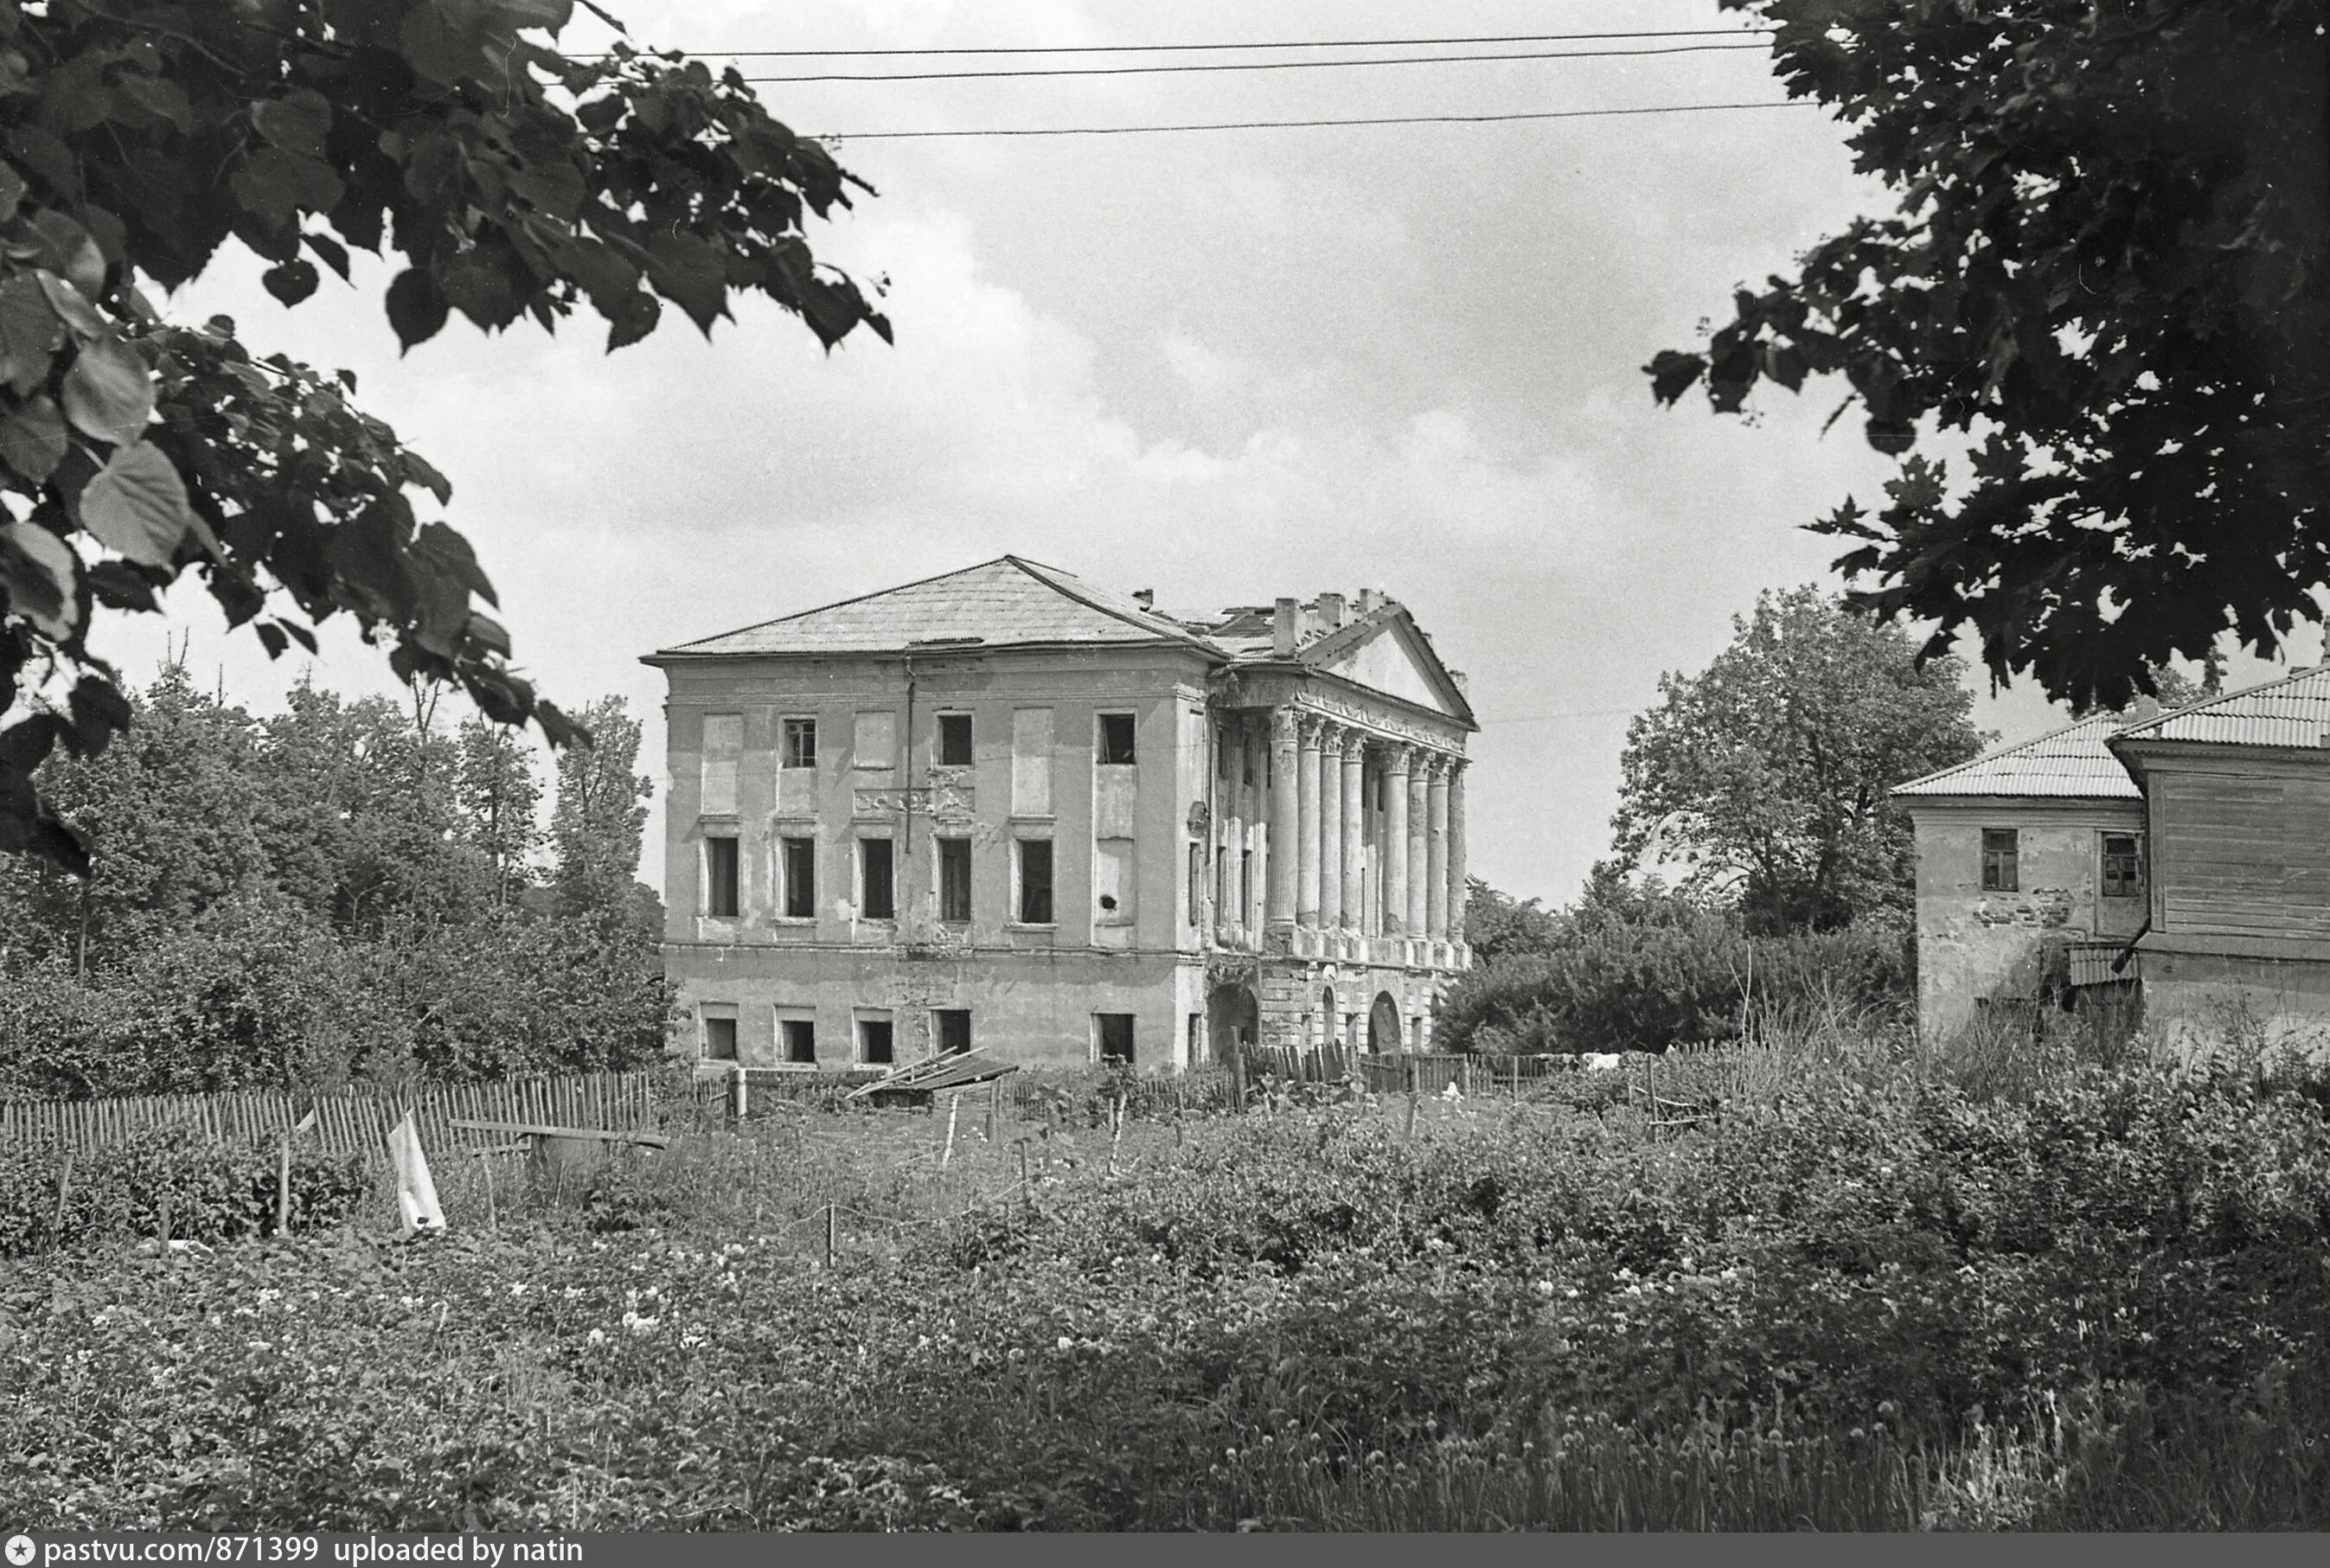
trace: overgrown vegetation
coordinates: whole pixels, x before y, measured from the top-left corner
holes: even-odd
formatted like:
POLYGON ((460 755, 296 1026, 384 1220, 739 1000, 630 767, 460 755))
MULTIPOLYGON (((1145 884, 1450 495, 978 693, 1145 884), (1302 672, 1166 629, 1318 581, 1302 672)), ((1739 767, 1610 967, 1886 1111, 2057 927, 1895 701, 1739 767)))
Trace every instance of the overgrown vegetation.
POLYGON ((29 1525, 385 1527, 2321 1527, 2330 1524, 2330 1120, 2276 1068, 2181 1075, 2070 1045, 2001 1042, 1979 1063, 1843 1031, 1673 1059, 1660 1092, 1721 1105, 1721 1119, 1660 1135, 1630 1108, 1498 1099, 1426 1105, 1416 1122, 1342 1088, 1246 1117, 1054 1130, 1016 1122, 992 1145, 969 1123, 942 1168, 942 1118, 789 1112, 609 1168, 581 1191, 503 1198, 497 1232, 455 1161, 440 1173, 455 1232, 402 1247, 339 1235, 255 1243, 171 1270, 118 1252, 34 1260, 0 1280, 0 1513, 29 1525), (839 1245, 823 1267, 828 1204, 839 1245))
MULTIPOLYGON (((0 1259, 104 1240, 158 1240, 166 1230, 172 1239, 217 1244, 274 1232, 280 1173, 276 1150, 208 1137, 195 1129, 171 1127, 143 1129, 91 1151, 70 1154, 48 1142, 17 1143, 0 1150, 0 1259)), ((352 1218, 373 1187, 359 1160, 295 1148, 289 1168, 289 1221, 294 1228, 336 1227, 352 1218)))
POLYGON ((635 880, 648 781, 636 772, 639 729, 613 700, 584 710, 598 743, 561 752, 549 834, 538 825, 535 756, 512 732, 474 716, 449 731, 429 707, 297 687, 285 713, 262 719, 196 689, 185 669, 171 667, 137 700, 137 724, 99 757, 53 759, 41 770, 44 795, 98 832, 99 847, 86 882, 25 857, 0 856, 0 1096, 70 1098, 263 1087, 331 1089, 353 1080, 478 1079, 526 1071, 615 1069, 659 1058, 668 1002, 659 958, 660 902, 635 880))

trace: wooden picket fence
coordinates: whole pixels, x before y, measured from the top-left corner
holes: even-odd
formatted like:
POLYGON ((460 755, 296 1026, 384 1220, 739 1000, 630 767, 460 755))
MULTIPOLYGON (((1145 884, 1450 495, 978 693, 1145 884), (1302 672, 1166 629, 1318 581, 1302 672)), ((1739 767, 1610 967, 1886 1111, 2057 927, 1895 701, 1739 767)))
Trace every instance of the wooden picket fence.
POLYGON ((1467 1096, 1496 1092, 1518 1093, 1527 1085, 1576 1065, 1573 1058, 1548 1055, 1488 1057, 1458 1053, 1353 1053, 1336 1044, 1315 1047, 1247 1046, 1246 1055, 1248 1077, 1257 1078, 1265 1073, 1291 1082, 1335 1083, 1358 1075, 1371 1092, 1444 1093, 1452 1084, 1467 1096))
POLYGON ((425 1086, 403 1091, 363 1090, 325 1095, 260 1091, 135 1097, 73 1101, 0 1101, 0 1143, 43 1141, 77 1152, 116 1142, 145 1129, 180 1125, 228 1139, 271 1142, 314 1110, 317 1125, 302 1138, 325 1152, 384 1159, 385 1133, 410 1108, 424 1148, 439 1149, 491 1140, 488 1136, 452 1128, 455 1119, 629 1130, 660 1126, 669 1104, 669 1077, 650 1072, 525 1077, 488 1083, 425 1086))

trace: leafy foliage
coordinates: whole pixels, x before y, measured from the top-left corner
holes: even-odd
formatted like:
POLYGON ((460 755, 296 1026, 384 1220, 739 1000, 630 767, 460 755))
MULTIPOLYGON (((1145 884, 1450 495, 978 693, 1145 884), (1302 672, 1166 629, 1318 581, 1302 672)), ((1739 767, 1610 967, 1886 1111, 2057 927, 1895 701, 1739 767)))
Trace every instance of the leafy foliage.
POLYGON ((1902 463, 1874 515, 1849 500, 1817 529, 1863 543, 1838 564, 1877 581, 1855 601, 1881 614, 1937 623, 1927 651, 1942 652, 1970 625, 1995 676, 2030 670, 2051 694, 2083 709, 2123 707, 2172 654, 2203 658, 2227 628, 2263 654, 2320 611, 2316 595, 2330 580, 2330 152, 2321 6, 2306 0, 2015 0, 1976 5, 1871 0, 1722 0, 1775 24, 1776 69, 1792 94, 1833 105, 1850 126, 1857 165, 1899 193, 1895 216, 1861 219, 1804 254, 1795 275, 1737 293, 1734 317, 1696 352, 1662 351, 1645 370, 1664 403, 1702 382, 1717 412, 1739 412, 1759 382, 1797 391, 1814 375, 1843 375, 1865 411, 1868 440, 1902 463), (1968 477, 1954 485, 1944 463, 1914 450, 1922 430, 1963 430, 1972 446, 1968 477))
POLYGON ((262 280, 288 306, 315 293, 319 264, 347 279, 350 246, 402 260, 384 306, 408 349, 435 336, 455 310, 490 332, 530 316, 547 329, 586 304, 608 323, 610 349, 646 337, 668 300, 707 334, 737 293, 759 292, 801 318, 829 348, 862 324, 887 336, 887 324, 849 279, 815 262, 803 225, 847 203, 849 177, 825 151, 770 118, 737 72, 620 45, 605 58, 570 58, 553 47, 572 0, 247 0, 229 6, 163 0, 0 2, 0 715, 24 699, 31 710, 0 732, 0 846, 85 873, 88 841, 34 786, 33 770, 60 744, 75 759, 99 753, 129 716, 113 670, 90 645, 93 609, 156 611, 156 591, 189 571, 276 656, 333 614, 349 613, 406 680, 458 685, 497 723, 537 723, 555 744, 583 733, 514 671, 492 585, 459 532, 416 511, 416 494, 449 505, 448 481, 354 403, 355 381, 247 348, 223 316, 194 328, 159 322, 142 285, 175 288, 200 273, 231 238, 271 263, 262 280))
POLYGON ((1860 914, 1906 908, 1910 885, 1911 824, 1888 796, 1892 786, 1976 755, 1984 739, 1973 727, 1961 665, 1951 657, 1922 662, 1905 634, 1875 625, 1809 587, 1760 595, 1752 619, 1735 618, 1734 642, 1699 675, 1663 675, 1660 706, 1629 723, 1615 847, 1622 867, 1653 855, 1694 865, 1694 886, 1735 893, 1752 929, 1766 930, 1834 928, 1860 914))
MULTIPOLYGON (((21 859, 0 864, 0 1094, 64 1097, 256 1087, 331 1086, 351 1079, 485 1078, 514 1072, 621 1067, 660 1056, 668 1006, 654 897, 636 883, 638 828, 602 844, 597 880, 571 895, 555 891, 534 859, 539 779, 507 731, 474 719, 449 736, 421 702, 409 710, 378 698, 349 703, 308 685, 294 689, 287 713, 261 720, 194 689, 182 668, 170 668, 132 704, 138 723, 99 758, 52 758, 42 772, 43 789, 102 835, 86 880, 21 859)), ((636 751, 636 727, 616 704, 596 704, 603 747, 562 754, 622 761, 636 751)), ((579 812, 562 774, 562 807, 579 812)))
MULTIPOLYGON (((1116 1175, 1047 1139, 1033 1209, 1013 1200, 927 1227, 908 1185, 938 1180, 922 1119, 786 1119, 614 1170, 580 1214, 388 1246, 309 1236, 173 1271, 97 1252, 33 1260, 0 1276, 0 1508, 30 1528, 1047 1527, 1812 1525, 2067 1527, 2130 1517, 2165 1526, 2325 1524, 2330 1127, 2308 1101, 2245 1082, 2079 1072, 2026 1103, 1988 1102, 1886 1064, 1865 1078, 1807 1070, 1716 1127, 1656 1139, 1627 1118, 1449 1106, 1404 1138, 1398 1119, 1362 1103, 1203 1124, 1188 1148, 1160 1128, 1128 1134, 1116 1175), (836 1268, 807 1262, 838 1194, 857 1214, 836 1268)), ((989 1146, 990 1177, 1015 1157, 989 1146)))
MULTIPOLYGON (((16 1257, 104 1240, 156 1238, 166 1206, 171 1237, 213 1243, 248 1239, 273 1230, 279 1172, 276 1150, 213 1138, 189 1128, 146 1129, 67 1161, 52 1146, 23 1144, 0 1152, 0 1257, 16 1257)), ((372 1188, 359 1160, 295 1147, 289 1169, 289 1218, 298 1227, 338 1225, 349 1218, 372 1188)))

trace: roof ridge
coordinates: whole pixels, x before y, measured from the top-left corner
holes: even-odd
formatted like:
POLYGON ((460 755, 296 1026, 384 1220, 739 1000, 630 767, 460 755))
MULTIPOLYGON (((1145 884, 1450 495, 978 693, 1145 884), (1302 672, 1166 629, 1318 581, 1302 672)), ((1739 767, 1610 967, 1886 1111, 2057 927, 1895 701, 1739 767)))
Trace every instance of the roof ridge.
POLYGON ((1228 657, 1227 651, 1207 638, 1187 630, 1152 609, 1145 612, 1150 620, 1167 622, 1165 626, 1153 626, 1094 596, 1105 590, 1097 590, 1072 571, 1008 554, 1002 558, 1049 589, 1089 609, 1144 631, 1177 638, 1208 652, 1228 657), (1066 578, 1066 584, 1056 579, 1066 578))
POLYGON ((1006 562, 1019 563, 1017 558, 1008 554, 833 601, 671 646, 661 652, 681 652, 696 647, 849 606, 1006 562))
POLYGON ((2173 709, 2165 709, 2149 718, 2126 726, 2115 732, 2115 740, 2164 724, 2170 720, 2202 712, 2222 704, 2255 697, 2306 678, 2330 674, 2330 664, 2297 668, 2282 676, 2230 692, 2221 692, 2173 709))
POLYGON ((2094 713, 2071 721, 2023 741, 1984 751, 1976 756, 1894 786, 1888 793, 1896 793, 1921 786, 1939 782, 1975 768, 2003 760, 2091 724, 2103 723, 2107 730, 2117 715, 2110 713, 2094 713))

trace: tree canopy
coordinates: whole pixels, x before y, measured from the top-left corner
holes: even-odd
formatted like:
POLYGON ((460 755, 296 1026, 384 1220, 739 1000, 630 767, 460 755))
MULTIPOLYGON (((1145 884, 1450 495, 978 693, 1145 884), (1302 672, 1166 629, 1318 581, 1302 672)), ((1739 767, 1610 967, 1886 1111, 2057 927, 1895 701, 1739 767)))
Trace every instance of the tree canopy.
POLYGON ((1901 459, 1878 510, 1847 502, 1813 527, 1861 543, 1840 560, 1865 609, 1936 624, 1930 652, 1973 628, 1994 678, 2030 671, 2050 694, 2082 709, 2123 707, 2174 655, 2202 660, 2225 630, 2266 655, 2299 622, 2317 620, 2330 567, 2330 125, 2325 125, 2325 46, 2321 0, 1721 0, 1776 25, 1776 64, 1791 94, 1832 105, 1849 126, 1857 165, 1899 194, 1893 215, 1861 218, 1803 255, 1795 273, 1737 293, 1733 316, 1694 352, 1663 351, 1646 367, 1656 398, 1671 403, 1700 382, 1716 411, 1736 413, 1763 381, 1796 392, 1813 376, 1843 375, 1874 447, 1901 459), (1944 430, 1964 433, 1966 473, 1918 449, 1944 430))
POLYGON ((276 656, 345 611, 407 681, 457 685, 498 723, 536 723, 555 744, 583 733, 514 669, 493 586, 459 532, 421 509, 450 504, 448 480, 355 402, 355 380, 248 347, 223 316, 198 327, 163 324, 145 289, 175 288, 200 273, 231 238, 268 260, 264 286, 289 306, 315 293, 324 267, 347 279, 352 246, 401 261, 383 305, 408 350, 459 314, 492 332, 530 316, 549 329, 586 304, 607 323, 611 350, 649 335, 669 301, 707 335, 736 293, 759 291, 799 316, 829 348, 862 324, 887 337, 888 326, 854 282, 812 258, 803 225, 847 203, 852 179, 822 147, 769 117, 737 71, 619 45, 604 57, 570 57, 554 47, 574 0, 0 0, 0 845, 85 874, 87 842, 41 794, 33 771, 54 749, 92 756, 132 717, 117 674, 90 644, 93 609, 156 611, 156 591, 189 571, 276 656))
POLYGON ((1909 820, 1888 798, 1893 785, 1977 755, 1985 739, 1974 728, 1962 662, 1947 656, 1922 661, 1906 633, 1877 625, 1813 587, 1760 595, 1752 618, 1734 618, 1734 641, 1698 675, 1662 675, 1660 705, 1631 721, 1622 760, 1621 808, 1614 821, 1615 855, 1622 870, 1655 859, 1691 865, 1691 887, 1733 892, 1751 930, 1827 929, 1908 901, 1912 843, 1909 820))

